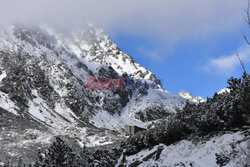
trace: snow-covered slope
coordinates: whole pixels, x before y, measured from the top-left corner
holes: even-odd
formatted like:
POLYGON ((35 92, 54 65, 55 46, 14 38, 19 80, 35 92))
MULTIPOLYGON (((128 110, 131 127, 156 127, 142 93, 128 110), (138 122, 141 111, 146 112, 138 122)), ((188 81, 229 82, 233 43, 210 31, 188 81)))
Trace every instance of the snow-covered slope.
POLYGON ((175 144, 167 146, 163 144, 158 145, 151 149, 147 149, 143 150, 137 154, 126 157, 124 162, 124 156, 122 155, 117 165, 123 164, 125 166, 130 166, 137 165, 138 167, 151 166, 155 166, 184 167, 215 167, 219 166, 236 167, 242 167, 250 163, 249 153, 250 147, 250 140, 249 131, 242 131, 234 133, 227 133, 223 135, 213 137, 207 140, 202 140, 197 143, 191 142, 193 141, 183 140, 175 144))
POLYGON ((141 88, 135 91, 131 97, 130 101, 127 104, 123 109, 120 115, 115 115, 111 116, 104 112, 100 112, 96 114, 93 118, 93 122, 96 122, 97 127, 106 127, 109 129, 122 129, 126 125, 134 125, 145 128, 153 121, 166 117, 176 112, 176 108, 180 108, 184 107, 186 100, 177 95, 167 93, 163 90, 156 90, 152 88, 147 89, 141 88))
POLYGON ((78 56, 84 58, 86 61, 98 64, 104 64, 111 67, 120 75, 127 73, 131 77, 149 82, 153 84, 159 88, 162 88, 160 82, 153 73, 147 70, 139 64, 133 61, 132 57, 120 50, 120 49, 109 37, 103 30, 94 26, 90 24, 83 29, 72 31, 71 35, 67 36, 59 35, 52 31, 48 28, 43 28, 50 34, 56 36, 56 39, 61 42, 61 44, 64 48, 78 56))

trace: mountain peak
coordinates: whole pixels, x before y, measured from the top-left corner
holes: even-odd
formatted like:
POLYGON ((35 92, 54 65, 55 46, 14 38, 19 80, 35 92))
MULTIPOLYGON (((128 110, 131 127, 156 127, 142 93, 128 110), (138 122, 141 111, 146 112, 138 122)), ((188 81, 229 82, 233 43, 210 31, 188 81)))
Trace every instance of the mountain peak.
POLYGON ((178 95, 185 99, 189 100, 196 103, 202 102, 206 101, 200 96, 194 97, 192 94, 184 90, 180 92, 179 91, 178 95))

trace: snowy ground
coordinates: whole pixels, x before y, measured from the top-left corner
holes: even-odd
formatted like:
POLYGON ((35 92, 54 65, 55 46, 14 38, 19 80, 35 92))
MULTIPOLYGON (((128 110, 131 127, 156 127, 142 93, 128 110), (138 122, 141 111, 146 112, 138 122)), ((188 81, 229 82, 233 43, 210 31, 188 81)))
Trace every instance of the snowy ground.
MULTIPOLYGON (((229 161, 225 160, 225 166, 232 167, 242 167, 246 164, 250 165, 250 157, 249 153, 250 147, 250 140, 249 129, 248 131, 242 132, 242 131, 234 133, 227 133, 223 135, 213 137, 206 141, 201 141, 196 144, 191 141, 185 140, 179 142, 168 146, 161 144, 156 146, 152 149, 146 149, 134 155, 126 157, 126 161, 125 166, 140 164, 139 167, 151 166, 172 167, 217 167, 219 162, 218 162, 221 157, 224 157, 225 159, 229 158, 229 161), (157 150, 160 152, 157 158, 157 150)), ((120 162, 123 160, 120 158, 120 162)))

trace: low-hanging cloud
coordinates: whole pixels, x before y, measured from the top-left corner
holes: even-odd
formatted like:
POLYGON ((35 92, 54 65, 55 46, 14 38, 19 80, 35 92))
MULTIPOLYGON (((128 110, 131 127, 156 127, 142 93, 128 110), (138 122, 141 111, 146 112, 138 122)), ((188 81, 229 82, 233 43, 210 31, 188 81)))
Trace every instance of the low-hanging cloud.
POLYGON ((37 24, 38 23, 46 23, 58 28, 65 29, 69 29, 76 26, 90 22, 94 23, 109 31, 121 33, 124 32, 150 36, 161 39, 171 41, 177 41, 189 38, 199 39, 215 33, 230 32, 242 25, 243 19, 242 15, 243 11, 242 8, 246 7, 247 2, 244 0, 211 0, 207 1, 201 0, 180 0, 176 1, 170 0, 100 0, 0 0, 0 24, 21 23, 37 24))

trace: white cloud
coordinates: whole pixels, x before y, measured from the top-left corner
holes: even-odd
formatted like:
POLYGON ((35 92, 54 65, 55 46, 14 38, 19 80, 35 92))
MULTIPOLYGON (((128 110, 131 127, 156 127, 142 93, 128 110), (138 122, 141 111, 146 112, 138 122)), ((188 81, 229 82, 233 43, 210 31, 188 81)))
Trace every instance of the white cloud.
MULTIPOLYGON (((214 73, 219 74, 226 75, 230 74, 236 70, 240 65, 239 61, 236 55, 236 53, 234 53, 231 55, 222 56, 218 58, 212 58, 201 68, 205 71, 209 73, 214 73)), ((250 48, 248 47, 240 49, 239 54, 240 57, 244 63, 250 62, 250 48)))
POLYGON ((180 40, 192 38, 198 39, 217 33, 229 32, 239 27, 242 23, 242 8, 246 7, 247 0, 206 0, 208 1, 200 0, 125 0, 55 0, 0 0, 0 24, 6 24, 11 22, 28 23, 47 22, 57 27, 67 29, 77 25, 91 21, 108 30, 114 32, 127 32, 150 36, 167 41, 176 42, 180 40))

